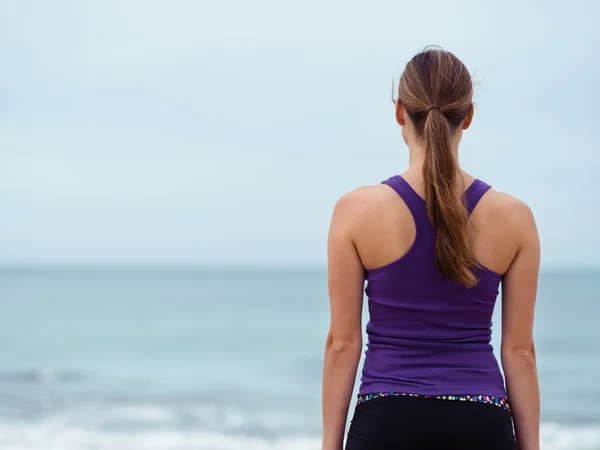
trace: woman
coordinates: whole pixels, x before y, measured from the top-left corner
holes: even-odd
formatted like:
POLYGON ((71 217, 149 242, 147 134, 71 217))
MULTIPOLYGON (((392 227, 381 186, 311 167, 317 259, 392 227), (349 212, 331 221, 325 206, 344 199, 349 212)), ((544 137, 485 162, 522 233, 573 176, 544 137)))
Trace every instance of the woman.
POLYGON ((362 187, 342 197, 334 209, 329 238, 328 253, 331 324, 326 345, 323 386, 323 450, 342 450, 346 418, 362 347, 361 319, 364 279, 369 303, 368 341, 357 405, 347 438, 346 450, 474 449, 481 450, 539 450, 539 397, 535 353, 532 333, 539 264, 539 240, 532 212, 522 201, 491 189, 489 185, 460 170, 457 150, 464 130, 468 130, 474 114, 471 77, 462 62, 450 53, 432 48, 415 56, 407 65, 400 81, 395 113, 410 154, 409 170, 372 187, 362 187), (507 389, 491 347, 491 318, 500 283, 502 287, 502 332, 501 357, 507 389))

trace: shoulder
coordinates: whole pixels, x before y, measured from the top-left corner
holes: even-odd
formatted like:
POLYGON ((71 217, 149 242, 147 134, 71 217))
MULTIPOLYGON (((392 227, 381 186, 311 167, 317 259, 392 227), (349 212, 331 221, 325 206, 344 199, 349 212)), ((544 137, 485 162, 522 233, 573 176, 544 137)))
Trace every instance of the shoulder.
POLYGON ((529 236, 534 230, 537 234, 534 216, 530 207, 523 201, 513 196, 506 193, 490 189, 486 195, 487 199, 486 204, 488 213, 492 216, 495 221, 502 222, 514 235, 524 235, 529 236))
POLYGON ((345 194, 337 200, 333 213, 332 224, 336 224, 353 235, 366 227, 371 227, 375 217, 381 219, 383 214, 391 208, 387 207, 394 198, 399 196, 394 191, 384 184, 372 186, 363 186, 353 190, 345 194))
POLYGON ((529 206, 523 201, 511 195, 494 189, 490 189, 486 196, 488 199, 488 205, 494 209, 498 214, 503 216, 510 220, 525 220, 534 216, 529 206))
POLYGON ((377 208, 388 202, 391 197, 397 196, 392 189, 383 184, 372 186, 362 186, 347 193, 338 199, 333 213, 338 213, 349 214, 360 213, 377 208))

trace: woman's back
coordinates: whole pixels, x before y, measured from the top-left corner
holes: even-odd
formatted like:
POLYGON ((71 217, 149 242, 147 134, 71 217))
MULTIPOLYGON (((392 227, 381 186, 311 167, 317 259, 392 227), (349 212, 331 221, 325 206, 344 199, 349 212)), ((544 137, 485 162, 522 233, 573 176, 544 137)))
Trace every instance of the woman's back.
MULTIPOLYGON (((423 395, 482 395, 502 397, 506 396, 503 380, 491 346, 491 319, 502 275, 481 265, 474 269, 478 284, 469 288, 449 280, 440 273, 435 262, 436 233, 429 220, 424 199, 399 175, 383 182, 401 199, 410 216, 410 223, 390 224, 398 229, 413 229, 414 237, 406 253, 391 262, 366 270, 366 276, 370 318, 367 329, 369 339, 360 391, 364 395, 375 392, 398 392, 423 395)), ((490 186, 479 180, 473 180, 464 195, 468 214, 475 210, 482 197, 489 193, 490 186)), ((369 243, 375 251, 389 247, 389 242, 382 241, 369 243)), ((381 228, 391 225, 380 223, 381 228)))

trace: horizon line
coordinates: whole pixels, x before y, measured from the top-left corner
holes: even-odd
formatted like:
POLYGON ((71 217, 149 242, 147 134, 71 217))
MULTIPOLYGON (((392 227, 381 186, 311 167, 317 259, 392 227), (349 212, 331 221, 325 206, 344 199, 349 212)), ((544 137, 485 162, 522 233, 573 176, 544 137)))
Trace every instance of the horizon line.
MULTIPOLYGON (((227 271, 237 272, 262 272, 266 271, 279 272, 327 272, 327 264, 285 263, 258 264, 244 263, 215 263, 211 264, 201 263, 183 263, 169 262, 165 263, 155 262, 148 263, 136 262, 72 262, 68 263, 62 262, 0 262, 0 272, 66 272, 70 271, 91 272, 108 272, 112 271, 127 272, 219 272, 227 271)), ((557 274, 600 275, 600 265, 541 265, 540 274, 557 274)))

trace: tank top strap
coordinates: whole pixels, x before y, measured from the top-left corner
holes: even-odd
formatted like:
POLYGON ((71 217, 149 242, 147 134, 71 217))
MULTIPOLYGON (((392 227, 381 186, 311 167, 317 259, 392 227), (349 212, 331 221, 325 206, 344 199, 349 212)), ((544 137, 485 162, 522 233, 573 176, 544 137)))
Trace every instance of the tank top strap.
POLYGON ((417 228, 422 228, 425 224, 429 223, 426 207, 426 203, 424 199, 417 194, 410 184, 399 175, 396 175, 382 182, 382 184, 385 184, 391 187, 403 200, 409 209, 414 219, 417 228))
POLYGON ((481 199, 484 194, 492 187, 479 179, 475 179, 469 187, 465 193, 465 197, 466 201, 468 215, 470 216, 478 203, 481 199))

